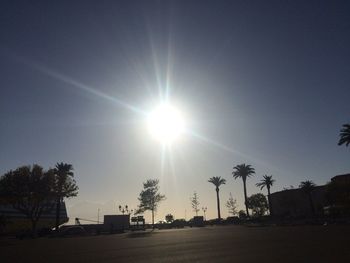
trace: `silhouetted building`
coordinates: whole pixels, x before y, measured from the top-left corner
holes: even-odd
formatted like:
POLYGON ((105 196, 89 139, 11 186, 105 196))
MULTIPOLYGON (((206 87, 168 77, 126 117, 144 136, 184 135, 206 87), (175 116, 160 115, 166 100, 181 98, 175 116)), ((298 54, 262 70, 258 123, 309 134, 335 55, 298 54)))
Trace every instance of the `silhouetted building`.
MULTIPOLYGON (((296 189, 289 189, 277 192, 271 194, 271 204, 275 216, 286 217, 308 217, 313 216, 312 206, 310 202, 309 197, 302 189, 298 188, 296 189)), ((311 197, 314 208, 314 212, 316 216, 320 216, 324 214, 325 208, 331 206, 327 190, 327 185, 317 186, 311 193, 311 197)), ((350 174, 344 174, 335 176, 330 180, 333 182, 348 184, 350 185, 350 174)))
MULTIPOLYGON (((289 189, 277 192, 271 194, 271 204, 275 216, 290 217, 307 217, 313 215, 312 207, 310 203, 309 197, 303 190, 298 188, 299 189, 289 189)), ((328 203, 326 196, 326 186, 316 186, 314 190, 312 191, 311 196, 315 211, 315 215, 323 215, 323 209, 328 203)))
POLYGON ((350 174, 344 174, 342 175, 338 175, 332 178, 331 182, 328 186, 328 197, 331 204, 325 209, 327 214, 332 217, 336 217, 340 218, 345 217, 350 218, 350 174))
MULTIPOLYGON (((1 204, 0 207, 0 216, 6 220, 6 223, 1 230, 4 233, 13 233, 21 231, 30 230, 32 226, 30 220, 26 216, 26 215, 15 209, 11 205, 1 204)), ((39 230, 43 228, 51 228, 55 227, 56 217, 56 210, 54 205, 50 213, 43 213, 40 218, 37 224, 37 229, 39 230)), ((66 207, 63 201, 61 205, 60 216, 60 224, 64 224, 64 223, 68 222, 69 218, 68 219, 66 207)))
POLYGON ((128 214, 126 215, 105 215, 104 218, 104 228, 112 233, 116 231, 121 231, 127 229, 129 229, 130 225, 130 215, 128 214))
POLYGON ((350 183, 350 172, 349 174, 344 174, 335 176, 330 180, 333 182, 346 183, 350 183))

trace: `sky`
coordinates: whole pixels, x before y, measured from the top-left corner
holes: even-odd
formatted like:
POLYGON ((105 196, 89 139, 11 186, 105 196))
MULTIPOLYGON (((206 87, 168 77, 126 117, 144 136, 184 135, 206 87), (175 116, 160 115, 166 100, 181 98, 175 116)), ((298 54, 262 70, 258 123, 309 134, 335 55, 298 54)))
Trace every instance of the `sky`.
MULTIPOLYGON (((150 178, 160 179, 160 191, 168 198, 161 203, 156 215, 158 221, 170 212, 177 218, 191 218, 194 214, 189 200, 195 190, 198 194, 201 207, 207 207, 207 218, 216 218, 216 195, 214 186, 206 181, 213 176, 221 176, 228 182, 220 188, 222 216, 229 216, 224 205, 231 192, 238 203, 239 209, 243 209, 243 182, 232 178, 233 167, 240 163, 252 164, 257 174, 247 181, 248 195, 261 191, 255 185, 266 174, 272 174, 276 181, 271 192, 292 186, 297 187, 302 180, 311 180, 320 186, 336 175, 350 172, 350 147, 337 145, 342 124, 350 122, 350 3, 345 1, 0 1, 0 174, 23 165, 39 164, 47 169, 59 162, 72 163, 79 188, 79 196, 66 201, 70 219, 77 217, 96 220, 100 208, 100 221, 104 214, 117 213, 117 205, 127 205, 135 210, 143 182, 150 178), (166 149, 148 133, 145 118, 165 97, 185 115, 187 132, 166 149)), ((150 213, 146 212, 146 220, 150 220, 150 213)))

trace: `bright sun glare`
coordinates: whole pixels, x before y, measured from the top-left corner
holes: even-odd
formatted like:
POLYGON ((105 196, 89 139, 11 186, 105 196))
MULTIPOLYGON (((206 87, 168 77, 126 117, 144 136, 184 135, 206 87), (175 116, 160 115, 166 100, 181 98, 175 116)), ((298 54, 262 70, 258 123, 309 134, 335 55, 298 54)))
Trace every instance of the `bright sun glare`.
POLYGON ((154 138, 164 144, 170 144, 176 140, 185 130, 185 122, 182 115, 179 110, 178 110, 169 104, 161 104, 151 112, 148 116, 147 122, 149 131, 154 138))

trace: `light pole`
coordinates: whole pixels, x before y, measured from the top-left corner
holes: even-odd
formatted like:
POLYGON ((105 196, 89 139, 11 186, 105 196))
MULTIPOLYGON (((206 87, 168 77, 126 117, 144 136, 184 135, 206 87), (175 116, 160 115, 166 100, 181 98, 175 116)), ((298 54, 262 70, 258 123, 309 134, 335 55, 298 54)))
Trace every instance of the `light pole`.
POLYGON ((204 221, 206 221, 206 215, 207 207, 202 207, 202 209, 204 213, 204 221))
POLYGON ((119 205, 119 211, 122 212, 123 216, 125 213, 129 213, 128 206, 128 205, 123 206, 119 205))
POLYGON ((99 224, 101 222, 99 222, 100 208, 98 208, 97 222, 99 224))

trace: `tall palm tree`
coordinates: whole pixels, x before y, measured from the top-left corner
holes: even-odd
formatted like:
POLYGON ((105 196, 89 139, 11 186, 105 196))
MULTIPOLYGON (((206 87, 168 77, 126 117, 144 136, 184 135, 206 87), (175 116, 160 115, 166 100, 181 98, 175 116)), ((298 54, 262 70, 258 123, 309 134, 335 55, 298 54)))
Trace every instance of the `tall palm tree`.
POLYGON ((310 205, 311 209, 313 215, 315 215, 315 210, 313 202, 311 192, 315 189, 316 185, 316 184, 309 180, 307 180, 300 183, 299 187, 304 193, 308 195, 310 205))
POLYGON ((350 124, 344 124, 343 127, 343 129, 341 129, 340 134, 340 138, 338 144, 339 145, 346 144, 344 145, 349 146, 350 142, 350 124))
POLYGON ((55 185, 56 199, 56 219, 55 228, 57 232, 58 230, 60 218, 61 202, 62 202, 64 197, 67 196, 67 183, 69 184, 70 179, 74 176, 73 170, 73 166, 70 164, 65 163, 61 162, 62 163, 57 163, 54 170, 55 171, 56 179, 55 185))
POLYGON ((270 193, 270 189, 273 185, 275 181, 276 180, 272 179, 272 175, 264 175, 262 180, 258 183, 256 185, 258 188, 259 186, 261 190, 265 187, 266 187, 268 194, 268 201, 269 205, 270 215, 273 215, 273 209, 271 203, 270 193))
POLYGON ((246 179, 254 174, 255 174, 255 170, 251 165, 241 164, 234 167, 233 168, 234 171, 232 172, 233 176, 234 179, 241 178, 242 178, 244 190, 244 194, 245 204, 247 216, 249 216, 249 213, 247 203, 247 196, 246 183, 246 179))
POLYGON ((223 184, 226 184, 226 180, 223 178, 219 177, 212 177, 207 181, 215 185, 216 189, 217 201, 218 219, 219 221, 221 220, 220 205, 219 191, 219 187, 223 184))

